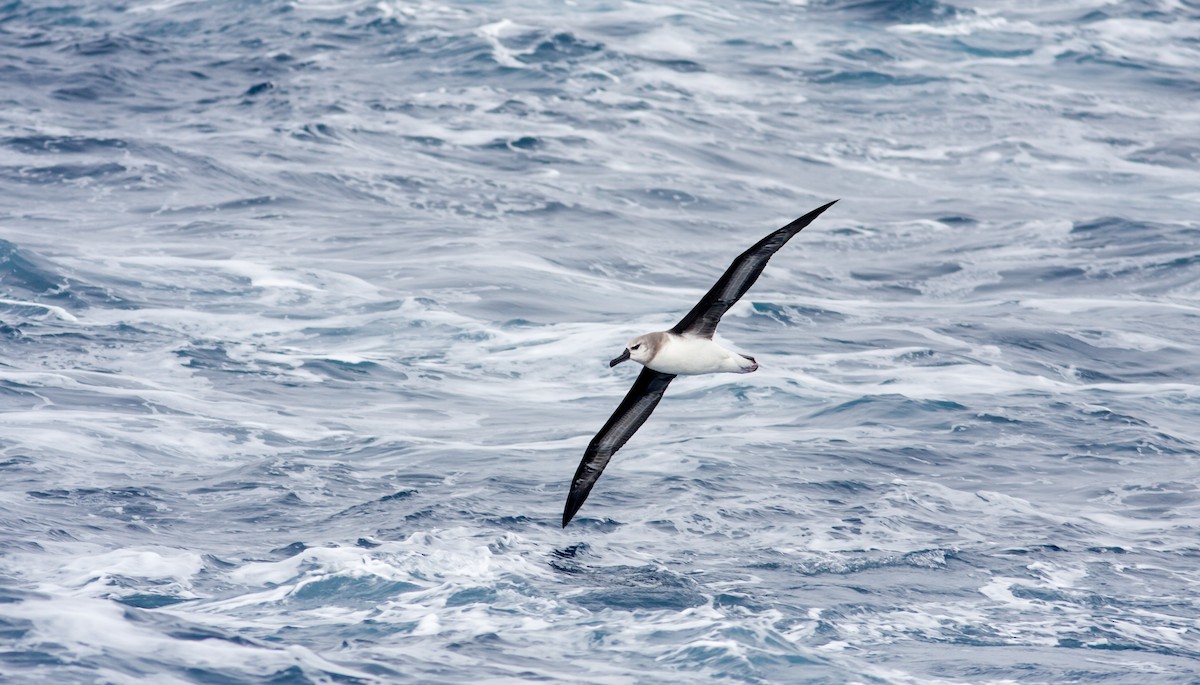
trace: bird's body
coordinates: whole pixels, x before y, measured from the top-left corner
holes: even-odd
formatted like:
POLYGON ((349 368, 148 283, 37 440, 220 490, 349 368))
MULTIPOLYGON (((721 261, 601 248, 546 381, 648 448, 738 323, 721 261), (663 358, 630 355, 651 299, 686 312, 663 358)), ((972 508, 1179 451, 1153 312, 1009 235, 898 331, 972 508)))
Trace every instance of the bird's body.
POLYGON ((754 359, 723 348, 708 338, 674 334, 667 330, 653 335, 661 335, 663 341, 652 358, 644 362, 644 366, 658 372, 673 375, 695 375, 724 372, 741 373, 749 373, 757 370, 758 366, 754 359))
POLYGON ((610 459, 640 427, 651 414, 671 381, 677 376, 726 372, 749 373, 759 369, 754 358, 728 350, 713 342, 712 336, 722 316, 755 282, 772 255, 836 201, 815 210, 768 235, 736 258, 720 278, 683 319, 670 330, 644 334, 629 341, 621 355, 611 361, 611 367, 630 359, 642 364, 643 370, 616 410, 590 443, 571 483, 562 523, 565 527, 581 506, 610 459))

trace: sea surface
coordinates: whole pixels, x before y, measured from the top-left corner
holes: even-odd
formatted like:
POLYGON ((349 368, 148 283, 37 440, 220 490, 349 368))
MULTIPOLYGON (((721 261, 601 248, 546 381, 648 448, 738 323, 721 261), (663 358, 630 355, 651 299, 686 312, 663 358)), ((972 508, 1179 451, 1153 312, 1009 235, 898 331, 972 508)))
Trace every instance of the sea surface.
POLYGON ((1194 0, 422 1, 8 0, 0 4, 0 680, 6 684, 765 683, 1200 683, 1200 4, 1194 0), (841 200, 776 255, 755 287, 724 319, 717 340, 757 358, 758 373, 677 378, 652 418, 615 458, 571 526, 559 525, 569 481, 587 444, 637 376, 635 364, 607 367, 631 335, 672 326, 744 248, 783 224, 834 198, 841 200))

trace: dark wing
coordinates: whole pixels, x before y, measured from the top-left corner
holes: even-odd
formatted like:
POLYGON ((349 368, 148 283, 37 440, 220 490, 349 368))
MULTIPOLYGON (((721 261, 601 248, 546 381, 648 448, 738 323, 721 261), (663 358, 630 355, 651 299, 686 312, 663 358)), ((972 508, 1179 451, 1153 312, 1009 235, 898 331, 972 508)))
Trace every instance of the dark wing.
POLYGON ((667 387, 676 376, 644 368, 642 372, 616 410, 589 444, 574 476, 564 510, 562 526, 566 526, 582 505, 614 453, 618 451, 649 417, 661 399, 667 387))
POLYGON ((736 258, 717 282, 684 318, 671 329, 672 333, 711 338, 723 314, 746 293, 755 282, 774 253, 837 201, 836 200, 812 211, 770 234, 736 258))

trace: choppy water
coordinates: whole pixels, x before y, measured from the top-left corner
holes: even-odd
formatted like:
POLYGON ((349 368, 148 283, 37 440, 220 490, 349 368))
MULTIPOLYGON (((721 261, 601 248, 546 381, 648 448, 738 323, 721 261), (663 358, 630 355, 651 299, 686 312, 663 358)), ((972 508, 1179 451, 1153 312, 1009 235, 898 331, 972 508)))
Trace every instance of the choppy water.
POLYGON ((1200 677, 1200 220, 1200 7, 1192 0, 681 2, 131 2, 0 5, 0 681, 16 683, 675 683, 1196 683, 1200 677), (677 379, 654 417, 616 458, 572 526, 558 527, 568 482, 585 445, 625 392, 637 369, 605 365, 629 335, 672 325, 740 250, 779 225, 835 197, 842 201, 782 251, 718 333, 763 364, 759 373, 677 379))

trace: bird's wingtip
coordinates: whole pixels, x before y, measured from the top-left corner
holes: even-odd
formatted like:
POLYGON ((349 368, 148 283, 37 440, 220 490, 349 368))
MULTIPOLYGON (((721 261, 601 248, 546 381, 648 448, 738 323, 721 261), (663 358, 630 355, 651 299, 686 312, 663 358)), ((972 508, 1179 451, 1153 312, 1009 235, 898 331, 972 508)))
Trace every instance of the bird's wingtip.
POLYGON ((582 505, 582 501, 576 501, 576 493, 573 488, 569 494, 568 499, 564 508, 562 522, 562 526, 564 530, 582 505))

